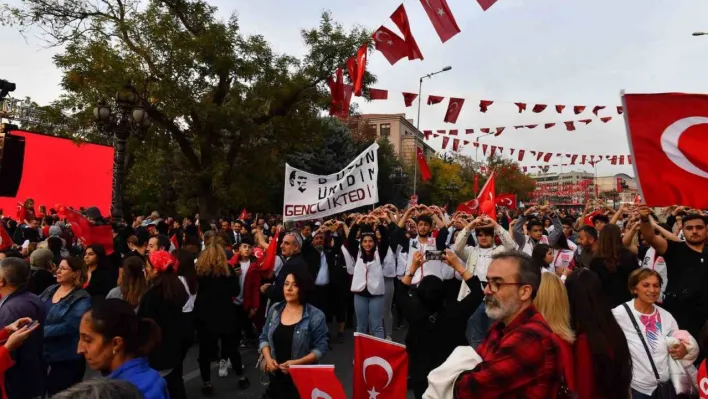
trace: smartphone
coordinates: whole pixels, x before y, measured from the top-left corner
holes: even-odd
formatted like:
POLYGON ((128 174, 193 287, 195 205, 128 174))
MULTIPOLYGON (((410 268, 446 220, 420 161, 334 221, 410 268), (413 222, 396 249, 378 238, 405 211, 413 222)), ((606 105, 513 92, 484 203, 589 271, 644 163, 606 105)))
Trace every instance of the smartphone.
POLYGON ((436 250, 425 251, 425 258, 427 261, 436 260, 442 260, 442 251, 436 250))
POLYGON ((39 322, 38 320, 37 320, 35 320, 31 322, 27 327, 28 329, 32 329, 33 328, 40 323, 39 322))

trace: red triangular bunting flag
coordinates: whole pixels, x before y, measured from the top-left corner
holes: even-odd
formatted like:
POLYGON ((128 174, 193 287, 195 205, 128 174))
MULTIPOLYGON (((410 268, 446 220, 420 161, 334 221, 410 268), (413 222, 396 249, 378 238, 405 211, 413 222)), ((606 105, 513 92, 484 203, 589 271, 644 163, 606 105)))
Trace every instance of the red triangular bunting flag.
POLYGON ((457 136, 458 134, 458 130, 449 130, 448 133, 450 135, 457 136))
POLYGON ((369 89, 370 99, 373 100, 387 100, 388 98, 388 90, 384 90, 372 88, 369 89))
POLYGON ((424 130, 425 139, 428 140, 430 136, 432 133, 432 131, 430 130, 424 130))
POLYGON ((548 153, 546 154, 545 154, 544 158, 544 162, 549 162, 553 154, 552 153, 548 153))
POLYGON ((485 113, 487 112, 489 106, 493 104, 493 101, 485 100, 481 100, 479 105, 480 109, 480 112, 485 113))
POLYGON ((390 18, 394 22, 401 32, 407 47, 407 53, 409 60, 419 59, 422 60, 424 59, 416 42, 416 41, 411 32, 408 16, 402 3, 393 13, 390 18))
POLYGON ((478 146, 479 148, 479 144, 476 140, 474 143, 473 141, 473 146, 477 148, 478 146))
POLYGON ((445 136, 444 135, 442 142, 442 149, 446 149, 447 145, 449 141, 449 137, 445 136))
POLYGON ((582 113, 586 108, 586 106, 577 106, 577 105, 573 107, 574 111, 574 112, 576 115, 582 113))
POLYGON ((631 155, 627 155, 627 162, 630 166, 632 163, 632 157, 631 155))
POLYGON ((468 145, 470 142, 467 140, 463 140, 463 145, 468 145))
POLYGON ((465 134, 474 134, 474 129, 465 129, 465 134))
POLYGON ((619 163, 620 165, 624 165, 624 155, 620 155, 619 158, 619 163))
POLYGON ((514 155, 515 150, 514 148, 510 148, 510 155, 514 155))
POLYGON ((497 127, 496 130, 495 137, 500 135, 504 131, 505 127, 497 127))
POLYGON ((616 109, 618 114, 622 114, 623 112, 623 107, 621 106, 617 106, 616 109))
POLYGON ((592 119, 582 119, 584 120, 580 120, 578 121, 586 124, 586 125, 591 123, 592 121, 592 119))
POLYGON ((447 110, 444 118, 444 122, 451 123, 456 123, 462 108, 465 100, 462 98, 450 98, 447 110))
POLYGON ((454 140, 453 138, 453 151, 458 151, 459 145, 459 139, 455 138, 454 140))
POLYGON ((513 127, 516 129, 520 129, 525 127, 522 125, 518 125, 513 127))
POLYGON ((439 134, 433 134, 434 139, 435 138, 438 138, 439 136, 439 134))
POLYGON ((555 108, 558 113, 562 113, 565 107, 565 105, 555 105, 555 108))
POLYGON ((518 102, 514 104, 516 104, 518 108, 518 112, 521 113, 526 110, 527 106, 527 104, 525 103, 518 102))
POLYGON ((612 117, 603 117, 599 119, 604 123, 606 123, 612 119, 612 117))
POLYGON ((495 152, 497 148, 495 145, 491 145, 490 152, 490 157, 495 155, 495 152))
POLYGON ((497 0, 477 0, 478 4, 482 7, 483 11, 484 11, 488 10, 491 6, 495 4, 497 0))
POLYGON ((460 30, 455 20, 453 15, 448 6, 446 0, 421 0, 421 3, 442 42, 444 43, 455 35, 460 32, 460 30))
POLYGON ((577 159, 578 155, 577 154, 573 154, 575 155, 572 155, 571 160, 571 165, 575 165, 575 163, 577 159))
POLYGON ((597 116, 599 111, 606 108, 605 106, 599 106, 599 105, 594 107, 592 112, 597 116))
POLYGON ((526 128, 533 129, 537 127, 539 125, 535 124, 532 124, 534 125, 525 125, 526 128))
POLYGON ((486 153, 488 145, 486 144, 482 144, 483 154, 484 155, 486 155, 486 153))
POLYGON ((518 152, 518 158, 517 158, 519 162, 523 161, 525 153, 525 151, 524 149, 520 149, 518 152))
POLYGON ((441 134, 445 134, 448 132, 445 130, 437 130, 437 133, 441 134))
POLYGON ((572 131, 576 130, 575 126, 573 121, 567 121, 563 123, 567 126, 566 127, 567 131, 572 131))
MULTIPOLYGON (((537 157, 537 161, 541 161, 540 160, 544 154, 544 152, 537 152, 536 155, 537 157)), ((533 155, 533 150, 532 153, 533 155)))
POLYGON ((479 130, 483 133, 488 134, 490 133, 490 129, 488 128, 482 128, 479 130))
POLYGON ((533 106, 532 112, 537 113, 539 113, 545 110, 547 106, 546 104, 537 104, 533 106))
POLYGON ((402 94, 403 94, 405 106, 408 107, 412 106, 412 102, 417 98, 418 94, 416 93, 403 92, 402 94))
POLYGON ((556 125, 556 123, 547 123, 544 125, 545 129, 548 129, 556 125))

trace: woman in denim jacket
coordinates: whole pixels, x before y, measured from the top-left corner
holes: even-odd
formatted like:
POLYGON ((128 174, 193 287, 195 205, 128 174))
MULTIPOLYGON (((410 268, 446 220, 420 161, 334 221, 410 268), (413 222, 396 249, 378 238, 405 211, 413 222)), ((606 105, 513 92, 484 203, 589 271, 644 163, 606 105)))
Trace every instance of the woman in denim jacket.
POLYGON ((269 310, 265 325, 259 339, 259 350, 263 357, 262 362, 262 367, 264 371, 271 374, 270 384, 263 398, 272 399, 288 398, 288 399, 300 397, 289 374, 289 365, 304 365, 317 363, 328 350, 328 330, 324 314, 321 310, 307 303, 308 295, 314 291, 314 281, 306 270, 295 270, 286 276, 283 289, 285 301, 277 303, 269 310))
POLYGON ((87 266, 81 258, 69 257, 61 261, 56 273, 57 284, 48 287, 40 296, 40 300, 45 304, 46 318, 44 325, 44 357, 49 369, 46 381, 47 395, 51 396, 81 381, 85 371, 85 361, 83 356, 77 353, 76 349, 79 341, 79 327, 82 316, 91 306, 91 298, 87 291, 81 288, 87 277, 87 266))

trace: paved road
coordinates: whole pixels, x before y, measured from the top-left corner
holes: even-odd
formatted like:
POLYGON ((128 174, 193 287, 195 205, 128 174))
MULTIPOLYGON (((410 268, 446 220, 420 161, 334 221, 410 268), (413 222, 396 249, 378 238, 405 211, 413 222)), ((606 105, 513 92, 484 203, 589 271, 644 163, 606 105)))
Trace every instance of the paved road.
MULTIPOLYGON (((246 374, 251 383, 251 388, 243 391, 239 390, 236 377, 233 370, 229 370, 229 376, 225 378, 218 377, 216 363, 212 368, 212 384, 214 388, 213 398, 220 399, 232 398, 259 399, 266 388, 259 382, 261 374, 255 367, 257 359, 257 353, 255 349, 242 349, 241 353, 246 369, 246 374)), ((331 343, 332 349, 326 354, 321 363, 326 364, 334 364, 336 373, 350 399, 352 394, 353 369, 352 365, 353 353, 353 330, 346 330, 344 344, 331 343)), ((198 368, 197 360, 198 350, 196 346, 190 349, 184 364, 184 375, 187 394, 190 399, 202 398, 201 390, 202 383, 198 368)), ((394 331, 393 339, 401 344, 404 340, 405 330, 394 331)), ((87 379, 97 375, 93 372, 88 372, 87 379)), ((408 391, 407 399, 413 399, 412 391, 408 391)), ((329 328, 334 331, 334 323, 329 328)))

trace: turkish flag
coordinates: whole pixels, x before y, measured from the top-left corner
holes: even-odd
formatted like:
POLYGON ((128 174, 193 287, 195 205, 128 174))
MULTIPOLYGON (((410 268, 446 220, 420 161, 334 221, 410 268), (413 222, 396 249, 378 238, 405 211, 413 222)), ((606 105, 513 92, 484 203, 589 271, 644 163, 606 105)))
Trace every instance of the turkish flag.
POLYGON ((170 238, 170 240, 172 244, 175 248, 175 249, 179 249, 179 243, 177 239, 177 234, 173 234, 170 238))
POLYGON ((521 113, 526 110, 527 106, 527 104, 525 103, 518 102, 514 104, 516 104, 518 108, 518 112, 521 113))
POLYGON ((533 106, 532 112, 537 113, 539 113, 543 111, 547 108, 547 105, 545 104, 537 104, 533 106))
MULTIPOLYGON (((421 178, 423 182, 424 182, 432 178, 431 172, 421 148, 417 148, 417 159, 419 167, 421 174, 421 178)), ((450 138, 446 137, 442 139, 444 141, 450 138)), ((443 148, 446 144, 445 142, 443 148)))
POLYGON ((446 149, 447 146, 449 141, 449 137, 443 137, 442 144, 442 149, 446 149))
POLYGON ((301 398, 314 399, 347 399, 342 385, 335 374, 333 365, 316 365, 298 366, 297 365, 289 367, 289 372, 301 398))
POLYGON ((459 139, 454 139, 453 142, 453 151, 458 151, 459 147, 459 139))
POLYGON ((351 57, 346 61, 347 67, 353 86, 353 91, 355 96, 361 96, 362 90, 363 80, 365 72, 367 57, 368 44, 365 43, 359 48, 355 57, 351 57))
POLYGON ((2 224, 0 224, 0 250, 4 250, 10 248, 14 243, 12 239, 9 235, 6 230, 2 224))
POLYGON ((605 106, 599 106, 599 105, 594 107, 592 112, 597 116, 599 111, 606 108, 605 106))
POLYGON ((397 26, 403 35, 403 39, 406 43, 407 55, 410 60, 418 59, 423 60, 422 54, 411 32, 408 16, 402 3, 393 13, 390 18, 397 26))
POLYGON ((573 121, 567 121, 565 122, 564 122, 568 131, 572 131, 576 130, 575 126, 573 121))
POLYGON ((388 98, 388 90, 385 90, 373 88, 369 88, 369 93, 371 101, 372 100, 387 100, 388 98))
POLYGON ((403 94, 405 106, 408 107, 412 106, 412 102, 416 99, 418 95, 417 93, 412 93, 405 92, 401 93, 403 94))
POLYGON ((555 105, 555 108, 558 113, 562 113, 565 107, 565 105, 555 105))
POLYGON ((517 209, 517 199, 516 194, 500 194, 500 195, 496 197, 496 204, 498 205, 507 207, 509 209, 517 209))
POLYGON ((477 198, 479 205, 480 214, 484 214, 496 221, 496 208, 495 179, 495 171, 492 171, 488 179, 485 183, 477 198))
POLYGON ((429 95, 427 102, 428 105, 431 105, 440 103, 445 98, 441 96, 429 95))
POLYGON ((457 212, 464 212, 468 214, 476 214, 477 209, 479 204, 477 200, 478 199, 475 199, 459 204, 457 208, 456 209, 457 212))
POLYGON ((660 94, 630 94, 624 96, 625 103, 624 109, 635 169, 645 202, 651 206, 665 206, 677 204, 698 208, 708 208, 708 146, 705 138, 708 133, 708 95, 672 93, 660 94))
POLYGON ((245 221, 246 220, 248 216, 248 212, 246 208, 243 208, 242 211, 239 216, 238 220, 243 221, 245 221))
POLYGON ((479 103, 480 111, 480 112, 485 113, 487 112, 489 105, 490 107, 493 103, 493 101, 487 100, 480 100, 480 105, 479 103))
POLYGON ((408 362, 408 356, 404 345, 359 333, 354 333, 354 354, 353 399, 366 399, 375 398, 380 395, 380 399, 389 398, 405 398, 407 394, 408 362))
POLYGON ((429 18, 441 40, 444 43, 455 35, 460 32, 460 30, 456 22, 454 17, 449 8, 446 0, 420 0, 429 18))
POLYGON ((488 10, 491 6, 495 4, 497 0, 477 0, 477 1, 484 11, 488 10))
POLYGON ((583 112, 586 108, 586 106, 574 106, 574 112, 575 114, 579 114, 583 112))
POLYGON ((447 110, 444 118, 444 122, 451 123, 456 123, 462 108, 465 100, 462 98, 450 98, 447 110))
POLYGON ((275 263, 277 256, 278 243, 278 239, 280 234, 280 229, 277 229, 273 237, 270 238, 270 241, 265 253, 262 269, 265 272, 269 272, 274 270, 275 263))
POLYGON ((60 206, 58 212, 60 217, 64 217, 71 224, 71 228, 75 236, 82 241, 86 245, 98 244, 103 246, 107 254, 112 254, 114 250, 113 238, 111 225, 92 225, 88 219, 73 209, 68 209, 64 206, 60 206))
POLYGON ((372 36, 375 44, 375 48, 381 52, 391 65, 396 64, 401 59, 407 56, 408 52, 408 47, 405 41, 399 36, 388 28, 381 26, 372 36))

